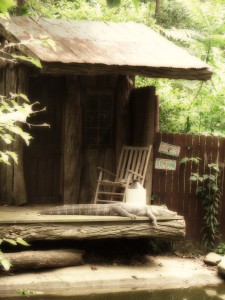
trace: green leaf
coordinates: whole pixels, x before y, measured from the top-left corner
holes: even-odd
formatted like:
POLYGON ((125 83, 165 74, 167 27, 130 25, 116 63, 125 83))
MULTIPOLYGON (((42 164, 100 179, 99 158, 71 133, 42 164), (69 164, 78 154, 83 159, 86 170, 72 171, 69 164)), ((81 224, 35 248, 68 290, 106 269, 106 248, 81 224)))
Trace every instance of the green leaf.
POLYGON ((16 239, 16 242, 19 244, 26 246, 30 246, 31 245, 26 242, 26 241, 19 237, 19 238, 16 239))
POLYGON ((209 176, 209 179, 214 180, 217 178, 213 175, 211 173, 209 176))
POLYGON ((0 152, 0 161, 4 162, 6 164, 10 165, 9 158, 9 156, 5 153, 1 151, 0 152))
POLYGON ((199 176, 199 174, 197 173, 192 173, 192 175, 198 178, 199 176))
POLYGON ((208 164, 209 169, 210 168, 213 168, 215 171, 220 172, 220 170, 218 164, 212 163, 210 164, 208 164))
POLYGON ((12 57, 20 60, 28 62, 32 64, 38 68, 42 68, 42 66, 40 60, 37 59, 32 57, 28 57, 21 55, 19 55, 11 54, 12 57))
POLYGON ((215 47, 215 46, 218 47, 223 47, 225 44, 225 37, 224 35, 216 34, 214 35, 212 35, 204 38, 204 42, 209 43, 215 47))
POLYGON ((3 241, 4 241, 12 245, 17 245, 17 242, 15 240, 11 239, 4 238, 3 241))
POLYGON ((46 44, 52 48, 54 52, 57 52, 56 45, 55 41, 51 39, 47 39, 46 42, 46 44))
POLYGON ((20 97, 26 101, 26 102, 30 102, 28 98, 25 94, 20 93, 19 96, 20 97))
POLYGON ((5 20, 6 20, 10 19, 10 16, 8 12, 4 12, 6 13, 0 13, 0 18, 4 19, 5 20))
POLYGON ((190 176, 190 180, 193 181, 197 181, 197 178, 194 176, 190 176))
POLYGON ((107 0, 107 4, 109 8, 112 8, 120 5, 121 3, 121 1, 119 0, 107 0))
POLYGON ((214 191, 218 191, 219 189, 217 185, 215 184, 214 183, 211 187, 214 191))
POLYGON ((180 164, 185 163, 189 161, 189 158, 187 157, 185 157, 180 160, 180 164))
POLYGON ((3 257, 0 257, 0 263, 6 271, 9 271, 10 267, 12 266, 10 262, 10 261, 3 257))
POLYGON ((139 0, 132 0, 132 2, 136 10, 136 12, 139 8, 139 0))
POLYGON ((6 153, 11 156, 11 157, 16 164, 18 164, 18 157, 16 153, 15 152, 7 151, 6 153))
POLYGON ((1 0, 0 3, 0 12, 4 14, 6 14, 9 9, 11 9, 11 8, 16 6, 16 4, 14 0, 1 0))
POLYGON ((191 156, 190 161, 194 161, 193 162, 197 163, 202 159, 198 157, 192 157, 191 156))

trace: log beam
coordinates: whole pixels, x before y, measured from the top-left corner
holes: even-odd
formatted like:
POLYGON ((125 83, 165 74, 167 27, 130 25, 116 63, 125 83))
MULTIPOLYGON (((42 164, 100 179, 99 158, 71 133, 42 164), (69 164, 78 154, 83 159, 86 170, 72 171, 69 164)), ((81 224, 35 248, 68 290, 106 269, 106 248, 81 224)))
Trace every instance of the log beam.
POLYGON ((89 239, 118 238, 143 238, 141 237, 157 238, 165 240, 180 240, 184 238, 185 234, 185 220, 181 217, 173 220, 168 220, 158 221, 158 227, 155 227, 149 220, 121 221, 114 222, 110 221, 104 222, 68 223, 37 223, 29 224, 25 223, 15 224, 0 224, 0 237, 13 238, 21 237, 28 241, 39 240, 48 240, 89 239))
POLYGON ((136 75, 140 75, 151 78, 162 78, 177 79, 200 80, 204 81, 209 80, 212 76, 212 71, 207 68, 203 68, 199 69, 191 68, 184 69, 184 68, 158 67, 132 66, 124 66, 97 64, 72 64, 52 63, 48 63, 42 62, 42 66, 41 73, 46 74, 50 74, 79 75, 106 75, 113 74, 130 75, 128 76, 136 75))
POLYGON ((83 263, 82 259, 84 252, 79 250, 65 250, 59 250, 26 251, 14 253, 5 253, 0 255, 9 260, 12 266, 10 270, 38 269, 49 268, 63 267, 80 265, 83 263))

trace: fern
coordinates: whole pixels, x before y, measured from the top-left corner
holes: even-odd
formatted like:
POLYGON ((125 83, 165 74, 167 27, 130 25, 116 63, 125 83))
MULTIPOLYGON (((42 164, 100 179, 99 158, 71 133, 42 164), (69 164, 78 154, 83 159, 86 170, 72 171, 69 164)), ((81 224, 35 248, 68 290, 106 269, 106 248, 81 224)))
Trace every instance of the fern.
POLYGON ((170 39, 177 41, 186 42, 191 42, 195 39, 203 38, 201 34, 197 31, 189 29, 178 29, 174 27, 170 28, 172 29, 166 29, 162 28, 162 33, 163 31, 164 35, 170 39))

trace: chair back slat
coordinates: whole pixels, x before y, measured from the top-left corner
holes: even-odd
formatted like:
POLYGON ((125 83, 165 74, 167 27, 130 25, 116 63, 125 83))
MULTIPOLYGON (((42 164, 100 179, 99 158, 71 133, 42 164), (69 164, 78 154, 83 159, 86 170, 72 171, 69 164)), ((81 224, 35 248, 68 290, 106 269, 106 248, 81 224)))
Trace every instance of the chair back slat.
POLYGON ((120 156, 120 160, 117 171, 117 180, 125 178, 125 175, 127 167, 127 161, 129 160, 130 156, 129 150, 128 150, 124 145, 120 156))
POLYGON ((139 147, 123 146, 123 147, 119 161, 117 172, 117 180, 122 180, 126 182, 127 179, 129 174, 128 170, 130 170, 139 174, 144 177, 141 179, 134 174, 132 176, 132 180, 137 179, 138 179, 141 184, 143 185, 148 165, 149 158, 150 156, 151 146, 147 147, 139 147))
POLYGON ((141 165, 143 153, 143 150, 140 150, 138 154, 137 160, 136 167, 134 171, 139 174, 141 169, 141 165))

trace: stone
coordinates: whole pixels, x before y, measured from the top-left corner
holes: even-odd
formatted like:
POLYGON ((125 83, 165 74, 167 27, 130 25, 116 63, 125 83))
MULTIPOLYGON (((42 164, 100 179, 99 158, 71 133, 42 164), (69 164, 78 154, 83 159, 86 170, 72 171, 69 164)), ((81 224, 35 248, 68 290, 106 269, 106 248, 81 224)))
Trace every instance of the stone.
POLYGON ((206 289, 205 292, 208 297, 216 297, 217 295, 217 291, 214 289, 206 289))
POLYGON ((218 274, 221 275, 224 279, 225 277, 225 256, 224 256, 218 265, 218 274))
POLYGON ((215 266, 218 265, 218 264, 222 259, 224 257, 216 253, 212 252, 211 252, 209 253, 208 253, 204 259, 204 262, 209 265, 215 266))

